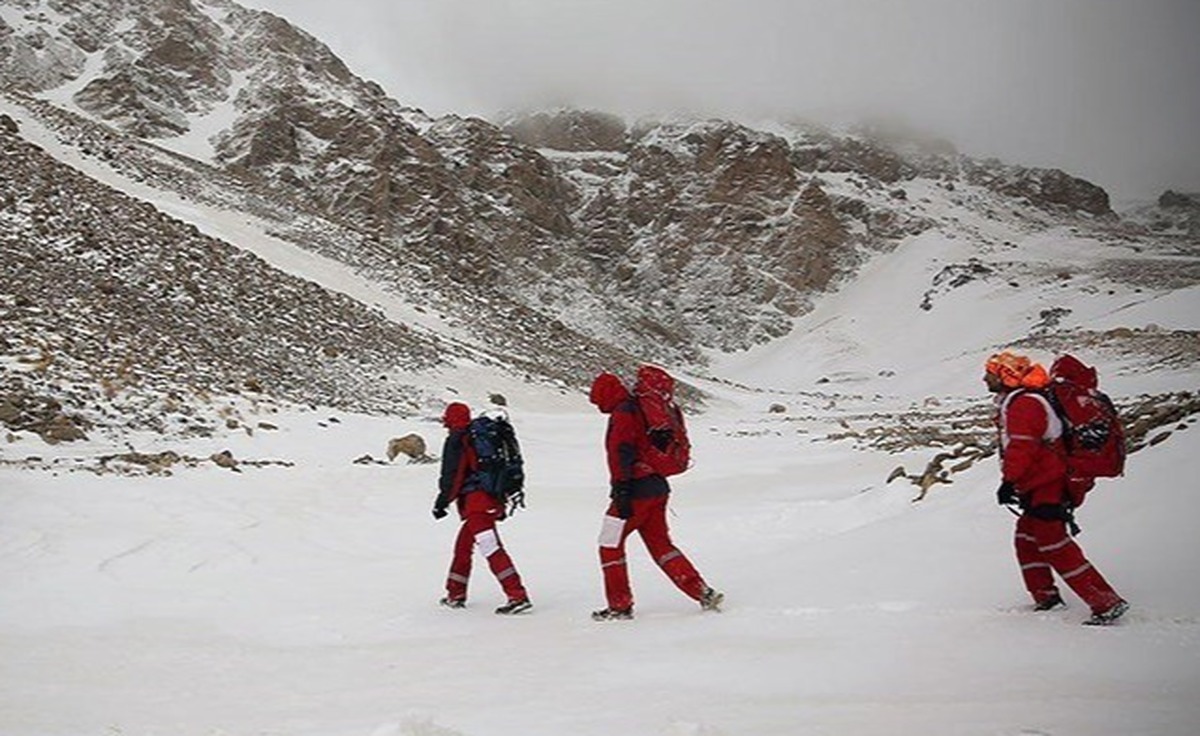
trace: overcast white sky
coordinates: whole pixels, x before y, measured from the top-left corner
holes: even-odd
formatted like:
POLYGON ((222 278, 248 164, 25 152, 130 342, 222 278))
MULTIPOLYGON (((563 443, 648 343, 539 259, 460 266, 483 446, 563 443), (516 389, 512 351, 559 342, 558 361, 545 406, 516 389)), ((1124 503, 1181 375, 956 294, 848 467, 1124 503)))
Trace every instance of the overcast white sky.
POLYGON ((796 115, 819 119, 886 113, 947 138, 971 155, 995 155, 1014 163, 1062 168, 1103 185, 1115 199, 1155 197, 1167 188, 1200 190, 1200 0, 339 0, 239 0, 246 6, 271 10, 323 40, 361 76, 380 82, 396 100, 435 115, 453 113, 493 118, 504 109, 572 105, 632 115, 683 109, 707 115, 743 118, 796 115))

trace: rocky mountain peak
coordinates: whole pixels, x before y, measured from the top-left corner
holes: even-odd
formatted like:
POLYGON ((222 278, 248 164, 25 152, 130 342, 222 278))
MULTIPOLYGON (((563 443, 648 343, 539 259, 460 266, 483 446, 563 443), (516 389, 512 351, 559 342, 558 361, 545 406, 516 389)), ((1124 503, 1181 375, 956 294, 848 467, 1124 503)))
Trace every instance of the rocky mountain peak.
POLYGON ((1061 208, 1071 212, 1078 211, 1098 216, 1113 216, 1108 193, 1095 184, 1056 169, 1029 168, 1007 165, 995 159, 977 163, 965 160, 965 173, 968 182, 986 187, 1000 194, 1017 199, 1024 199, 1041 208, 1061 208))
MULTIPOLYGON (((445 319, 477 354, 539 380, 578 384, 594 369, 646 359, 702 367, 713 352, 741 350, 784 336, 817 297, 852 277, 863 259, 931 228, 959 229, 959 218, 1009 212, 1031 227, 1074 226, 1082 219, 1112 217, 1104 190, 1068 174, 969 159, 942 142, 877 126, 842 133, 810 124, 781 123, 756 126, 727 120, 647 119, 631 122, 605 112, 562 109, 511 115, 501 124, 453 115, 433 120, 355 75, 322 42, 278 17, 222 0, 148 0, 78 3, 61 0, 0 0, 0 86, 11 91, 0 102, 53 131, 60 143, 120 178, 225 211, 251 212, 271 223, 272 235, 344 264, 361 277, 445 319)), ((141 308, 175 315, 177 288, 156 283, 146 291, 163 297, 141 308)), ((79 242, 90 242, 82 210, 74 210, 79 242)), ((6 184, 9 200, 22 203, 34 193, 6 184)), ((166 229, 159 245, 171 253, 177 230, 166 229)), ((247 296, 232 289, 225 297, 234 306, 247 296)), ((133 205, 106 197, 117 212, 133 205)), ((29 248, 50 247, 34 238, 29 248)))
POLYGON ((1193 210, 1200 209, 1200 194, 1192 193, 1184 193, 1167 190, 1157 200, 1158 206, 1165 209, 1193 210))
POLYGON ((618 152, 626 147, 627 126, 621 117, 603 112, 565 109, 512 116, 502 123, 506 130, 522 143, 531 147, 573 152, 596 151, 618 152))
POLYGON ((1142 227, 1151 232, 1177 237, 1183 237, 1200 242, 1200 193, 1189 193, 1167 190, 1152 204, 1145 204, 1122 214, 1125 220, 1142 227))

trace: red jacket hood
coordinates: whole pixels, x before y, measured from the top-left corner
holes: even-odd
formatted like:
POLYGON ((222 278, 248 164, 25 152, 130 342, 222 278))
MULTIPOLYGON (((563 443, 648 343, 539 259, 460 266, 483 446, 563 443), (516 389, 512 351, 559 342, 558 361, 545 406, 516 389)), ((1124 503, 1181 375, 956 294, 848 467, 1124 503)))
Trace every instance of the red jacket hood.
POLYGON ((613 374, 605 372, 598 375, 593 382, 589 395, 589 399, 602 413, 611 413, 619 405, 630 398, 629 391, 618 377, 613 374))
POLYGON ((451 402, 445 409, 443 417, 443 425, 449 429, 454 430, 461 430, 467 428, 470 422, 470 411, 468 406, 459 402, 451 402))
POLYGON ((1098 381, 1095 369, 1086 365, 1071 355, 1062 355, 1055 360, 1051 367, 1051 379, 1070 382, 1085 388, 1092 389, 1096 388, 1098 381))

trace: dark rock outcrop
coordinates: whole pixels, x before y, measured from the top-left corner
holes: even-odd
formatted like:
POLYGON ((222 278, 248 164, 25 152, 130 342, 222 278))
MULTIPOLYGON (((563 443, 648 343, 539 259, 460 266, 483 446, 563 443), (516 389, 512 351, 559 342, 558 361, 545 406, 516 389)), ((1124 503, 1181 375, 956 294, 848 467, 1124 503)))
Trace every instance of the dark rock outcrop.
POLYGON ((968 162, 964 168, 968 183, 986 187, 1000 194, 1014 198, 1025 199, 1036 206, 1046 208, 1061 208, 1071 212, 1078 211, 1097 216, 1113 216, 1109 196, 1101 187, 1056 169, 1029 168, 1005 165, 995 160, 988 160, 981 163, 968 162))

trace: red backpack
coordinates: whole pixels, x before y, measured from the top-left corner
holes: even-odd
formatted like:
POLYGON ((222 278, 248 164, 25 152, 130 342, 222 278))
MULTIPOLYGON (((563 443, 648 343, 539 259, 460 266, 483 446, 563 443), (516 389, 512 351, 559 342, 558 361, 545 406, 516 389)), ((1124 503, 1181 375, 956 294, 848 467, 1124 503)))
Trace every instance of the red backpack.
POLYGON ((1093 484, 1094 477, 1116 477, 1123 474, 1126 454, 1125 435, 1118 413, 1111 399, 1099 389, 1096 370, 1070 355, 1062 355, 1053 362, 1050 372, 1051 382, 1044 392, 1064 424, 1064 439, 1072 498, 1076 505, 1082 502, 1082 496, 1093 484))
POLYGON ((681 410, 673 400, 674 379, 662 369, 651 365, 643 365, 638 368, 634 396, 646 425, 646 439, 642 448, 643 459, 658 475, 667 476, 679 474, 688 469, 690 462, 690 444, 681 410))

